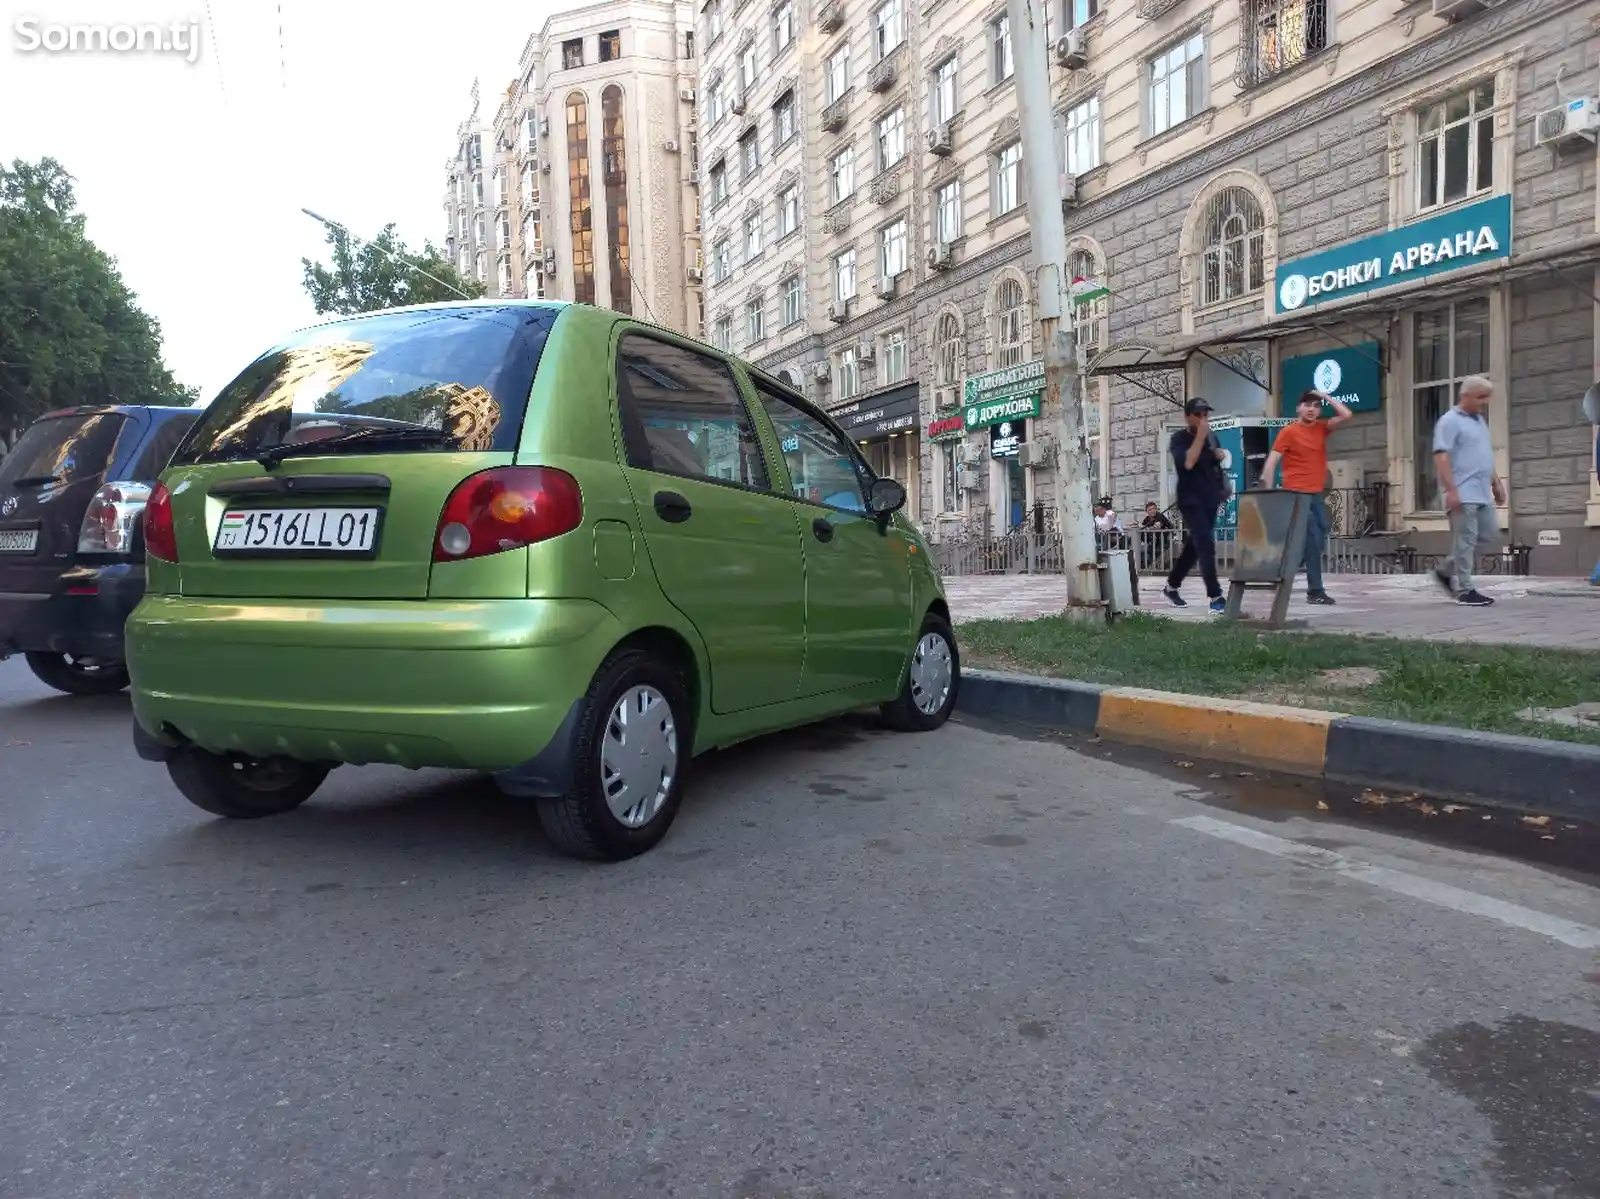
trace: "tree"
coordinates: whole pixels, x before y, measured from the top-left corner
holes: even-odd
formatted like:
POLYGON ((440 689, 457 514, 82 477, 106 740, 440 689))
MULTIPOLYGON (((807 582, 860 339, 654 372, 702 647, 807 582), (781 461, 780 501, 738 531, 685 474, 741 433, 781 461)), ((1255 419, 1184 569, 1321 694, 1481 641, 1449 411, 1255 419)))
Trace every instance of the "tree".
POLYGON ((412 253, 396 236, 393 222, 370 242, 352 236, 340 226, 329 225, 327 238, 333 261, 328 267, 302 258, 304 285, 318 314, 353 314, 413 304, 459 300, 457 291, 475 299, 485 291, 476 281, 463 279, 430 241, 425 243, 421 253, 412 253))
POLYGON ((15 159, 9 169, 0 165, 0 443, 9 444, 41 413, 57 408, 104 403, 188 404, 198 398, 198 389, 181 387, 162 361, 160 324, 140 308, 112 258, 87 238, 84 215, 77 210, 72 178, 58 161, 48 157, 33 163, 15 159))

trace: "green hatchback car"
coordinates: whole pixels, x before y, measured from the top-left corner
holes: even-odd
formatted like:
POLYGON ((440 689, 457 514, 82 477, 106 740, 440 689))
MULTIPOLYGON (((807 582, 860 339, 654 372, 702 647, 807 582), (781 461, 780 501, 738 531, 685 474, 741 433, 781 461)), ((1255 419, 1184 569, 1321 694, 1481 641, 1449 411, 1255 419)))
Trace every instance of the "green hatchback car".
POLYGON ((221 392, 175 454, 145 509, 148 591, 126 628, 138 754, 165 763, 178 790, 205 811, 232 818, 278 814, 306 801, 336 765, 376 763, 489 771, 506 794, 532 799, 552 841, 572 855, 618 860, 649 850, 673 822, 693 756, 762 734, 872 705, 906 732, 939 728, 956 704, 960 661, 939 576, 924 541, 902 514, 904 488, 874 475, 847 436, 785 384, 707 346, 606 310, 554 302, 481 301, 370 313, 305 329, 260 357, 221 392))

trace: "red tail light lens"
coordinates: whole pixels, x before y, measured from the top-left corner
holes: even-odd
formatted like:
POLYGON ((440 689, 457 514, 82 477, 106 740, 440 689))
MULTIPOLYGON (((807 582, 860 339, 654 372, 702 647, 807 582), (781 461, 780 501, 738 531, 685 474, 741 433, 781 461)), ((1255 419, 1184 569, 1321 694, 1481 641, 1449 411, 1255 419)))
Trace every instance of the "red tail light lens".
POLYGON ((470 477, 457 486, 446 502, 435 538, 433 560, 437 562, 463 560, 521 548, 568 533, 582 524, 582 497, 577 481, 563 471, 540 467, 510 467, 485 471, 470 477))
POLYGON ((157 483, 144 508, 144 529, 146 550, 147 554, 164 561, 175 563, 179 561, 173 517, 171 495, 164 483, 157 483))

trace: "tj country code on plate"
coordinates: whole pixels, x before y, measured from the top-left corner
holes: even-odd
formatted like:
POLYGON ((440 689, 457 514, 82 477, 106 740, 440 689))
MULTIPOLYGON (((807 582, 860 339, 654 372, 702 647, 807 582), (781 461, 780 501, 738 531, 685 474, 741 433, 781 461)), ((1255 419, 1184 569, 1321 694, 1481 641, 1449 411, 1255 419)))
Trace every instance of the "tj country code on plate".
POLYGON ((369 554, 374 550, 381 509, 372 508, 356 509, 336 508, 230 510, 224 513, 214 547, 217 553, 369 554))

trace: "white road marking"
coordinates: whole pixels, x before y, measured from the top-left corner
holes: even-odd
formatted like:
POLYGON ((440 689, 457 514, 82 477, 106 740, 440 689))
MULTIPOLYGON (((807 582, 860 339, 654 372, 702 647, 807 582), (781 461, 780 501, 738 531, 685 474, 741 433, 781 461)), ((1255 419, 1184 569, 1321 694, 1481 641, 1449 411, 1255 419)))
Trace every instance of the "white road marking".
POLYGON ((1207 816, 1194 816, 1172 820, 1173 824, 1309 866, 1330 871, 1338 875, 1461 912, 1482 916, 1509 926, 1544 935, 1570 947, 1587 950, 1600 949, 1600 929, 1400 871, 1366 863, 1323 849, 1306 845, 1207 816))

